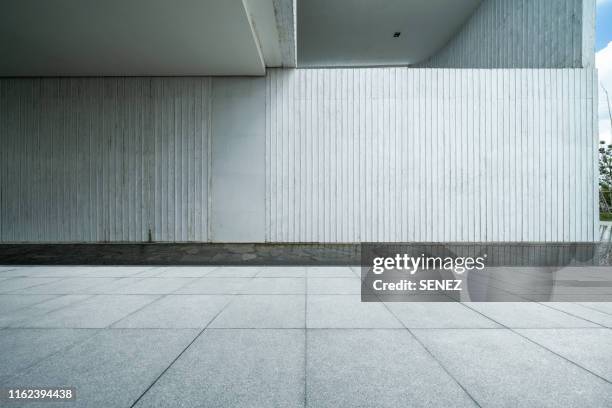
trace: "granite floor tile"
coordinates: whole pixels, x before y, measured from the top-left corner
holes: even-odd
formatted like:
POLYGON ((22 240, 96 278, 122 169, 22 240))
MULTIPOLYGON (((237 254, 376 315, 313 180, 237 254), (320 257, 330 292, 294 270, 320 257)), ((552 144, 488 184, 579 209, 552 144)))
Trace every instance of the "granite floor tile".
POLYGON ((42 387, 70 386, 76 388, 76 400, 69 403, 51 402, 28 403, 27 407, 52 407, 59 406, 104 408, 130 407, 135 401, 192 340, 197 334, 198 330, 152 330, 116 329, 102 331, 62 353, 58 353, 34 366, 17 376, 10 378, 4 385, 8 387, 21 387, 25 384, 31 384, 42 387))
POLYGON ((241 291, 252 278, 215 278, 203 277, 195 280, 175 291, 174 294, 235 294, 241 291))
POLYGON ((223 310, 211 324, 211 328, 305 328, 305 299, 304 295, 239 295, 234 298, 227 308, 223 310))
POLYGON ((305 290, 306 286, 304 278, 262 278, 256 277, 249 281, 241 291, 241 293, 248 294, 305 294, 305 290))
POLYGON ((57 297, 57 295, 33 295, 11 294, 0 294, 0 316, 11 313, 16 310, 38 303, 57 297))
POLYGON ((180 267, 163 267, 159 268, 159 272, 155 277, 172 278, 180 277, 193 278, 198 278, 203 277, 209 274, 219 268, 215 266, 206 267, 202 266, 182 266, 180 267))
POLYGON ((543 304, 544 305, 567 313, 600 325, 610 328, 612 328, 612 315, 603 312, 595 309, 589 308, 579 304, 568 302, 551 302, 543 304))
POLYGON ((262 268, 260 267, 250 267, 245 266, 241 267, 228 267, 218 268, 210 272, 206 277, 229 278, 248 278, 256 276, 260 272, 262 268))
POLYGON ((85 300, 91 297, 91 295, 60 295, 40 303, 35 304, 28 307, 17 310, 12 313, 6 314, 0 316, 0 327, 5 327, 18 326, 30 320, 46 314, 69 306, 85 300))
POLYGON ((307 288, 308 294, 361 294, 361 280, 354 276, 352 277, 336 277, 322 278, 320 277, 307 279, 307 288))
POLYGON ((69 294, 78 294, 91 287, 95 288, 115 281, 119 278, 71 278, 66 278, 50 283, 17 290, 12 293, 33 294, 56 294, 60 295, 69 294))
POLYGON ((596 327, 598 326, 587 321, 570 315, 561 311, 557 311, 537 303, 527 302, 520 303, 514 302, 507 303, 466 303, 466 306, 481 313, 485 316, 505 326, 512 328, 560 328, 583 327, 596 327))
POLYGON ((231 299, 231 295, 168 295, 159 300, 148 305, 114 324, 113 327, 120 328, 203 328, 214 318, 231 299))
POLYGON ((543 346, 575 363, 584 368, 612 382, 612 331, 605 328, 599 329, 517 329, 517 331, 531 340, 543 346))
POLYGON ((612 405, 612 385, 562 358, 506 329, 468 329, 426 330, 418 329, 412 331, 433 354, 476 400, 483 407, 581 407, 605 407, 612 405))
POLYGON ((235 408, 248 407, 304 407, 304 330, 215 330, 207 329, 143 397, 136 407, 157 407, 164 408, 173 406, 190 407, 231 407, 235 408))
POLYGON ((24 320, 18 323, 18 327, 46 328, 104 328, 114 323, 154 301, 160 296, 146 295, 96 295, 83 301, 44 315, 24 320))
POLYGON ((125 286, 121 288, 117 288, 114 293, 121 294, 148 294, 157 295, 170 294, 183 287, 195 281, 197 278, 163 278, 154 277, 150 278, 146 278, 125 286))
POLYGON ((337 277, 354 278, 356 275, 350 267, 307 267, 307 278, 322 278, 337 277))
POLYGON ((359 295, 307 295, 307 328, 401 328, 403 327, 399 320, 394 317, 382 303, 362 303, 359 295))
POLYGON ((476 405, 462 389, 414 339, 407 330, 309 330, 307 336, 307 395, 308 407, 390 407, 475 407, 476 405))
POLYGON ((386 304, 395 316, 408 328, 485 328, 502 327, 489 319, 457 302, 446 302, 442 303, 430 302, 391 302, 386 304))
POLYGON ((68 347, 96 333, 94 330, 76 329, 5 329, 0 331, 0 384, 8 380, 10 376, 14 375, 47 357, 68 347))
POLYGON ((306 278, 306 267, 280 266, 267 266, 262 268, 256 276, 259 278, 306 278))
POLYGON ((579 304, 583 305, 583 306, 597 310, 601 312, 606 313, 612 315, 612 302, 580 302, 579 304))
POLYGON ((49 278, 27 277, 14 277, 14 278, 5 280, 0 282, 0 293, 8 293, 27 288, 32 288, 36 286, 41 285, 47 284, 61 280, 61 278, 49 278))

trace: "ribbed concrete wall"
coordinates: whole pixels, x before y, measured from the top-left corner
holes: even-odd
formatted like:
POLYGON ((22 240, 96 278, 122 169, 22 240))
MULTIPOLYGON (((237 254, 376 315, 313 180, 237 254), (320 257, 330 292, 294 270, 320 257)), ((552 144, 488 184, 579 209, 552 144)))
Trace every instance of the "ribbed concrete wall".
POLYGON ((448 241, 588 241, 597 238, 596 165, 596 76, 593 70, 445 70, 392 68, 382 69, 271 70, 266 78, 252 80, 195 78, 0 79, 0 242, 133 241, 157 241, 202 241, 259 236, 273 242, 448 241), (262 231, 239 220, 244 214, 261 208, 262 231), (219 210, 232 210, 239 215, 217 219, 217 237, 208 233, 219 210), (248 166, 262 163, 261 176, 248 166), (265 121, 247 115, 260 110, 265 121), (244 193, 259 188, 262 194, 244 193), (213 150, 225 153, 211 158, 213 150), (225 127, 219 120, 232 121, 225 127))
POLYGON ((592 70, 450 70, 390 68, 367 69, 272 70, 268 74, 267 143, 268 240, 272 241, 311 242, 406 241, 429 242, 464 241, 590 241, 596 238, 598 227, 596 192, 596 73, 592 70))
POLYGON ((595 0, 483 0, 482 4, 467 23, 447 45, 421 66, 439 68, 547 68, 592 67, 594 63, 595 0))
POLYGON ((207 208, 208 194, 207 173, 210 79, 167 78, 163 79, 135 78, 108 78, 100 79, 0 79, 0 242, 33 241, 148 241, 150 232, 152 239, 160 241, 205 241, 207 237, 207 208))

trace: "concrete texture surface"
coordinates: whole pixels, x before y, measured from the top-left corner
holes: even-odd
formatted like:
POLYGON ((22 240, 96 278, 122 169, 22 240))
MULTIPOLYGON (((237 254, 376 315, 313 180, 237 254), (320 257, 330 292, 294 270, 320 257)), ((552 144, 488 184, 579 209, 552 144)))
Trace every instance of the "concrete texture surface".
MULTIPOLYGON (((0 133, 3 197, 0 203, 0 243, 236 242, 283 243, 420 242, 593 242, 599 238, 595 157, 596 146, 597 72, 593 69, 423 69, 404 67, 308 69, 271 69, 261 79, 193 77, 173 78, 8 78, 0 80, 0 122, 6 125, 0 133), (564 217, 552 217, 563 207, 564 217), (563 184, 566 195, 555 194, 563 184)), ((180 251, 181 262, 197 262, 198 252, 180 251)), ((116 248, 95 262, 117 263, 116 248)), ((570 33, 554 12, 546 17, 570 33)), ((250 253, 231 254, 242 260, 255 260, 250 253)), ((153 264, 166 260, 156 248, 153 264)), ((45 258, 37 250, 32 257, 45 258)), ((557 37, 545 36, 547 44, 557 37)))
POLYGON ((595 48, 595 0, 554 0, 550 1, 534 0, 509 1, 505 0, 485 0, 466 23, 445 46, 440 49, 427 61, 418 65, 433 68, 575 68, 590 67, 594 66, 595 48))
POLYGON ((575 303, 362 303, 353 289, 358 281, 359 268, 325 267, 8 267, 0 266, 0 387, 69 386, 76 388, 77 400, 68 404, 45 402, 39 406, 103 407, 335 407, 460 406, 507 407, 612 407, 612 332, 610 328, 612 303, 593 302, 575 303))

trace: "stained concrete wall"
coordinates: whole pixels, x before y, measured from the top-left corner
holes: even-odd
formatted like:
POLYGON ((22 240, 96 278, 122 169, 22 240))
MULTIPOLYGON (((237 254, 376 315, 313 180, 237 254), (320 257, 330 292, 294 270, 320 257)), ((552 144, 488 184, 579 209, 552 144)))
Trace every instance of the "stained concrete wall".
POLYGON ((482 4, 464 26, 451 40, 447 45, 419 66, 437 68, 574 68, 594 66, 595 46, 595 18, 596 0, 483 0, 482 4))
POLYGON ((381 69, 270 70, 266 78, 127 78, 79 79, 0 79, 0 242, 53 242, 148 241, 249 241, 299 242, 421 241, 592 241, 598 229, 597 204, 596 73, 591 69, 539 70, 446 70, 397 68, 381 69))
POLYGON ((207 215, 209 122, 211 78, 49 78, 45 79, 0 79, 0 242, 83 242, 160 240, 165 241, 208 241, 208 220, 207 215))

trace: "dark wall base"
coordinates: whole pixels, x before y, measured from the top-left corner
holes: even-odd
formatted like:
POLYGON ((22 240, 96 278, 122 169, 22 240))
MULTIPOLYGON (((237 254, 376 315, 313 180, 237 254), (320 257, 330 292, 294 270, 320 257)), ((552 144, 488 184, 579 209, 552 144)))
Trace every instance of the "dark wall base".
POLYGON ((360 244, 246 244, 160 243, 158 244, 10 244, 0 245, 0 264, 21 265, 189 265, 360 265, 360 244))
MULTIPOLYGON (((352 244, 221 244, 199 243, 154 243, 146 244, 0 244, 0 265, 351 265, 360 266, 362 246, 358 243, 352 244)), ((455 244, 383 244, 386 250, 418 256, 423 253, 436 256, 476 256, 487 254, 487 266, 508 265, 594 265, 607 266, 612 265, 612 243, 600 243, 557 244, 527 243, 504 243, 482 244, 475 243, 455 244)))

